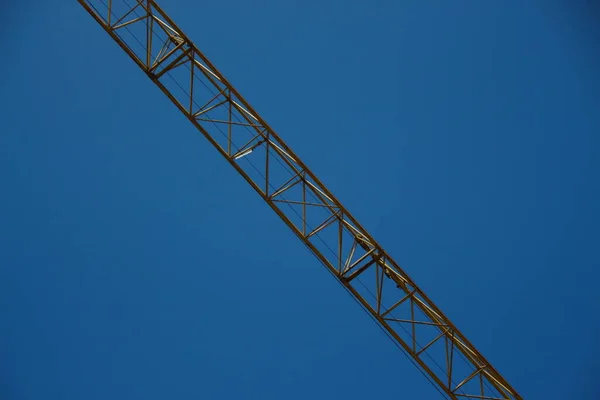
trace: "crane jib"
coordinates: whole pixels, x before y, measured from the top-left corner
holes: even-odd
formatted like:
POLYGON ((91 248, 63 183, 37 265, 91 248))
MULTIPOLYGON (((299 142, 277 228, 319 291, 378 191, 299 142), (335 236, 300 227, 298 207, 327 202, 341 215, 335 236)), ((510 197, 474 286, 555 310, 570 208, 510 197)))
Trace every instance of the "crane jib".
POLYGON ((373 238, 214 66, 160 7, 152 0, 77 0, 216 149, 246 180, 318 259, 340 282, 436 387, 441 392, 451 399, 504 399, 517 400, 522 398, 412 280, 394 260, 373 238))

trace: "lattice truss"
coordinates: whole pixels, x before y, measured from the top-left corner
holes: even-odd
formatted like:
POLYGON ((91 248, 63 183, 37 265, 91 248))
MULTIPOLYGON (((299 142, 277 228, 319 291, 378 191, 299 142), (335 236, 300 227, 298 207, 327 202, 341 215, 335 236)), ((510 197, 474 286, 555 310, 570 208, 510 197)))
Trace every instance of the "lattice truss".
POLYGON ((314 254, 339 280, 449 399, 522 399, 516 392, 381 247, 227 81, 153 0, 78 0, 82 5, 194 125, 249 183, 314 254))

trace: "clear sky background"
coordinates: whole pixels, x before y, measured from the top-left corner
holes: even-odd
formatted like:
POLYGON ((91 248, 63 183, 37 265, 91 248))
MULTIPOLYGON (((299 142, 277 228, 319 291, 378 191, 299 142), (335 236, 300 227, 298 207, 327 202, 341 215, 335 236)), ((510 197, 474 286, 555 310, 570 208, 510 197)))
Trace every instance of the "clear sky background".
MULTIPOLYGON (((198 133, 76 1, 33 1, 2 3, 0 111, 0 392, 1 400, 78 399, 436 399, 441 397, 244 181, 198 133)), ((481 351, 526 399, 599 399, 599 238, 600 60, 596 8, 579 1, 402 1, 314 0, 206 1, 162 0, 163 8, 481 351)))

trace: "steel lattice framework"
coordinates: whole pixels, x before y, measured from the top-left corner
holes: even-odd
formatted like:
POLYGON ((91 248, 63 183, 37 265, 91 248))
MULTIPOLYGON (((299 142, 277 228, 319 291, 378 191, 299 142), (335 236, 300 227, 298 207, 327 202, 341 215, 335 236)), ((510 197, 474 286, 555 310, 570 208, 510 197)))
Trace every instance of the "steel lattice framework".
POLYGON ((348 211, 200 51, 153 0, 107 0, 77 0, 222 155, 246 180, 318 259, 360 303, 426 374, 442 393, 452 399, 523 399, 519 395, 348 211))

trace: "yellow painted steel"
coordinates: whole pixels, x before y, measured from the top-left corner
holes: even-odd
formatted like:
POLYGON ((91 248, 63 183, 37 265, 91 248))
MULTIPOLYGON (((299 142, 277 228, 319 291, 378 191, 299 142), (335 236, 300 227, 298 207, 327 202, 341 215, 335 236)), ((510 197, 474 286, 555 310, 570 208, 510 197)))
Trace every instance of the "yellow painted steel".
POLYGON ((265 121, 212 64, 161 8, 152 0, 132 0, 130 5, 121 0, 77 0, 89 13, 222 155, 257 192, 319 260, 358 301, 397 344, 408 354, 438 389, 451 399, 523 399, 348 211, 265 121))

